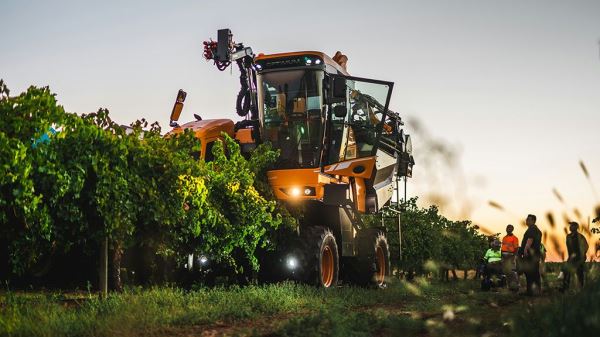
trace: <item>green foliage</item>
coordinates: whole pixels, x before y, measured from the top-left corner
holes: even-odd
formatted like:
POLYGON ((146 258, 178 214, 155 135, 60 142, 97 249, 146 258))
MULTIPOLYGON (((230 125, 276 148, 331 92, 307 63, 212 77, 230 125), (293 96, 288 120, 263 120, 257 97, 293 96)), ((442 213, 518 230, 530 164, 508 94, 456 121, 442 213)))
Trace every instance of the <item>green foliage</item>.
POLYGON ((255 186, 255 174, 276 159, 276 155, 271 151, 254 153, 250 161, 246 160, 242 155, 238 144, 230 137, 224 134, 225 143, 217 142, 213 148, 214 160, 206 164, 206 173, 208 178, 210 203, 217 212, 213 222, 209 224, 205 242, 210 243, 209 247, 211 252, 218 247, 223 259, 229 259, 230 263, 235 265, 235 261, 231 260, 232 252, 236 249, 241 249, 249 259, 253 269, 258 270, 258 262, 253 254, 257 247, 265 247, 268 230, 278 228, 282 221, 281 216, 275 212, 275 201, 269 201, 260 195, 255 186), (228 150, 226 156, 224 144, 228 150))
MULTIPOLYGON (((286 205, 281 201, 277 200, 271 187, 268 182, 267 175, 267 169, 272 167, 279 156, 279 150, 274 150, 270 142, 259 145, 252 153, 249 164, 256 178, 254 184, 257 191, 268 200, 275 200, 275 212, 281 215, 282 225, 285 229, 295 229, 298 225, 298 221, 302 214, 302 210, 292 209, 290 204, 286 205)), ((285 231, 276 232, 272 231, 269 235, 270 238, 276 240, 278 236, 284 235, 285 231)))
POLYGON ((442 245, 443 258, 441 260, 447 267, 454 269, 471 269, 476 267, 477 263, 481 260, 482 256, 489 247, 487 236, 479 233, 477 226, 466 220, 462 221, 452 221, 444 218, 444 227, 442 231, 443 242, 442 245))
POLYGON ((107 109, 81 116, 65 112, 48 88, 30 87, 25 93, 11 97, 4 83, 0 81, 0 241, 9 243, 11 266, 15 272, 21 272, 35 265, 41 256, 68 251, 76 244, 94 248, 107 236, 117 252, 136 242, 153 248, 156 252, 164 255, 210 252, 213 259, 235 266, 240 264, 231 254, 233 250, 238 250, 237 258, 248 260, 254 269, 259 268, 254 253, 257 247, 265 245, 265 234, 281 225, 283 219, 275 210, 275 203, 266 199, 257 192, 255 175, 276 159, 277 153, 266 147, 261 148, 248 161, 241 155, 238 144, 231 138, 225 137, 228 156, 220 142, 214 147, 215 161, 208 164, 193 159, 190 154, 199 150, 200 145, 190 132, 167 138, 162 137, 156 122, 146 133, 141 130, 149 125, 144 119, 133 124, 133 133, 129 134, 111 120, 107 109))
MULTIPOLYGON (((474 268, 485 252, 488 246, 487 237, 478 232, 478 228, 469 221, 452 221, 440 214, 437 207, 421 208, 417 207, 417 198, 412 198, 401 206, 402 246, 402 257, 400 261, 396 258, 398 250, 398 231, 396 219, 398 209, 392 208, 384 209, 383 214, 386 220, 385 225, 388 235, 388 241, 393 251, 392 258, 392 264, 412 276, 437 271, 441 266, 445 269, 470 269, 474 268)), ((381 226, 381 216, 366 216, 365 221, 368 226, 381 226)))
POLYGON ((57 107, 53 96, 43 89, 31 88, 25 93, 14 98, 8 96, 9 92, 3 81, 0 85, 0 218, 0 239, 8 243, 10 252, 20 251, 20 254, 11 254, 10 258, 15 270, 22 270, 25 265, 35 262, 39 255, 39 250, 50 249, 53 230, 48 207, 43 201, 43 194, 36 188, 35 177, 40 169, 36 166, 37 152, 32 147, 32 141, 39 138, 44 133, 38 130, 48 130, 52 119, 60 119, 65 114, 61 107, 57 107))
POLYGON ((515 327, 514 332, 515 336, 546 336, 550 337, 567 336, 595 336, 600 330, 600 281, 596 279, 581 291, 573 295, 560 296, 547 305, 525 307, 518 315, 515 315, 515 327))

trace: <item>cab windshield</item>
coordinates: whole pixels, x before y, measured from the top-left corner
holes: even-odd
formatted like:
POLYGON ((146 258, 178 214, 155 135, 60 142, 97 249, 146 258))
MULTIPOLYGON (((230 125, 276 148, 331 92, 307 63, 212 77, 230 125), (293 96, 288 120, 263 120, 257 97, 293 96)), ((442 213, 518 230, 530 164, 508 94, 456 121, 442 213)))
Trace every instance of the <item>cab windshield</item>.
POLYGON ((324 75, 322 70, 313 70, 301 69, 299 70, 286 70, 262 73, 258 77, 258 94, 261 124, 263 129, 261 133, 264 140, 272 143, 274 147, 280 150, 281 154, 277 164, 277 168, 294 168, 317 167, 319 163, 319 150, 322 143, 322 131, 324 120, 323 110, 322 85, 324 75))

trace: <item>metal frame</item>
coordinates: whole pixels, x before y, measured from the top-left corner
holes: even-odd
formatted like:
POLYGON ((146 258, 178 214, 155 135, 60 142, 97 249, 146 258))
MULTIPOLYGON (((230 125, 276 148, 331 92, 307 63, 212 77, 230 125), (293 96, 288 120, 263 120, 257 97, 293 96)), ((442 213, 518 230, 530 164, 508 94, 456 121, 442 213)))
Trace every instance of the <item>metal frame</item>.
MULTIPOLYGON (((387 85, 389 88, 384 106, 382 118, 378 125, 375 128, 376 136, 372 151, 371 152, 371 156, 375 156, 377 151, 379 147, 380 141, 382 134, 383 126, 386 120, 389 108, 389 104, 391 100, 391 96, 393 91, 394 82, 385 81, 345 75, 327 73, 330 79, 331 84, 336 77, 341 78, 348 80, 370 83, 383 85, 387 85)), ((325 102, 327 103, 328 110, 326 123, 328 132, 331 121, 331 116, 332 112, 330 108, 331 104, 329 102, 325 102)), ((322 170, 324 166, 323 160, 324 155, 322 152, 320 166, 322 170)), ((328 139, 327 150, 330 146, 331 139, 329 136, 328 139)))

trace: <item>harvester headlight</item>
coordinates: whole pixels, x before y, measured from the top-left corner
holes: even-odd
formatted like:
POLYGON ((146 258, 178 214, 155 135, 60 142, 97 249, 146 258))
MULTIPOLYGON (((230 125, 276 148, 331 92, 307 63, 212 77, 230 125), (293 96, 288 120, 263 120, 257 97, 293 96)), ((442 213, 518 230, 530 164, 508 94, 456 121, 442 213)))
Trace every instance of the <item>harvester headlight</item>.
POLYGON ((294 197, 296 197, 300 196, 301 192, 300 188, 298 187, 294 187, 290 189, 290 195, 294 197))
POLYGON ((199 259, 200 264, 202 265, 206 265, 208 263, 208 259, 205 255, 201 255, 199 259))
POLYGON ((291 270, 295 270, 298 266, 298 260, 293 256, 288 256, 286 260, 286 264, 287 268, 291 270))
POLYGON ((303 196, 314 196, 316 195, 316 191, 315 187, 309 186, 295 186, 291 187, 288 187, 280 188, 280 191, 293 198, 297 198, 303 196))
POLYGON ((315 62, 315 64, 319 65, 320 63, 321 65, 321 60, 320 59, 316 59, 315 62))

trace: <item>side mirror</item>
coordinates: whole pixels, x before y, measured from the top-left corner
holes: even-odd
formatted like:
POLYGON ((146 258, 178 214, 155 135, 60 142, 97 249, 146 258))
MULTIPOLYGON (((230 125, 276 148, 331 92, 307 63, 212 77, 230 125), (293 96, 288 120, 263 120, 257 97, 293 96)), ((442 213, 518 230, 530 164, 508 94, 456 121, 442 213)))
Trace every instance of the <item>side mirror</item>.
POLYGON ((412 154, 412 141, 410 135, 405 135, 405 152, 408 154, 412 154))
POLYGON ((178 121, 181 114, 183 108, 183 104, 185 100, 187 93, 181 89, 180 89, 177 95, 176 101, 173 108, 172 112, 170 116, 170 125, 173 127, 177 126, 177 121, 178 121))
POLYGON ((345 105, 336 105, 333 109, 334 116, 337 118, 344 118, 347 114, 347 110, 345 105))
POLYGON ((399 132, 397 133, 397 137, 396 141, 398 145, 399 144, 403 153, 405 150, 405 134, 403 129, 399 129, 399 132))

